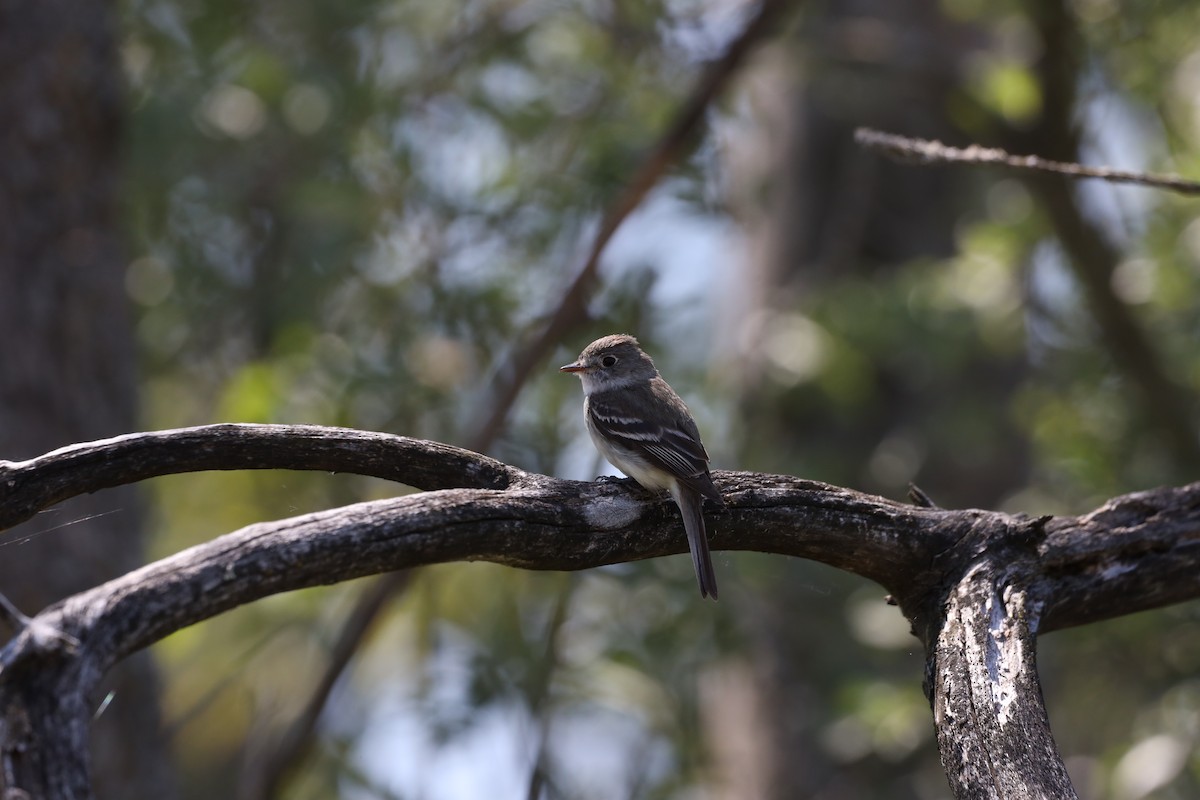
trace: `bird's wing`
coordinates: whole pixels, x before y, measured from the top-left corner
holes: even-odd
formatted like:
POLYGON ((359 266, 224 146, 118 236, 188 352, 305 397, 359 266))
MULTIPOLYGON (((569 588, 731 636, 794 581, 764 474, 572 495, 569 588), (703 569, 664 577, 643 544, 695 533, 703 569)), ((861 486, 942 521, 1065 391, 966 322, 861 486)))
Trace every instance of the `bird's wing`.
POLYGON ((632 387, 621 389, 627 394, 619 398, 610 393, 591 394, 587 407, 588 414, 597 430, 617 445, 635 452, 705 496, 719 503, 723 502, 711 479, 708 466, 709 457, 700 439, 698 430, 684 404, 665 383, 658 379, 660 386, 632 387), (650 421, 634 410, 651 404, 660 409, 669 409, 669 413, 654 415, 667 421, 650 421))

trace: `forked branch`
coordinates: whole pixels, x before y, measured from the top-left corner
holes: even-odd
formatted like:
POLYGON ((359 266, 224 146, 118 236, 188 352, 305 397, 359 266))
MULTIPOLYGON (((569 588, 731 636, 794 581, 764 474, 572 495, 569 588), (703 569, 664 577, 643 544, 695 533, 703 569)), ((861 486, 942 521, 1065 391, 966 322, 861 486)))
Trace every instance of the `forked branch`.
MULTIPOLYGON (((213 539, 64 600, 34 616, 0 652, 0 781, 33 797, 89 798, 87 759, 88 697, 105 671, 121 659, 186 626, 272 594, 432 563, 485 560, 526 569, 573 570, 686 552, 675 506, 624 484, 568 481, 530 473, 445 444, 350 430, 309 426, 224 425, 133 435, 75 446, 20 463, 0 462, 0 516, 10 525, 72 494, 164 474, 200 469, 282 468, 336 470, 381 476, 433 490, 254 525, 213 539)), ((820 483, 782 476, 726 471, 713 474, 730 508, 710 514, 712 547, 776 553, 817 560, 873 580, 891 592, 925 645, 943 760, 958 797, 1010 797, 1013 775, 1042 775, 1049 786, 1066 775, 1049 733, 1033 664, 1037 633, 1200 596, 1200 483, 1121 497, 1082 517, 1028 519, 995 512, 914 507, 820 483), (998 763, 1020 764, 1019 770, 979 770, 979 747, 998 763)))

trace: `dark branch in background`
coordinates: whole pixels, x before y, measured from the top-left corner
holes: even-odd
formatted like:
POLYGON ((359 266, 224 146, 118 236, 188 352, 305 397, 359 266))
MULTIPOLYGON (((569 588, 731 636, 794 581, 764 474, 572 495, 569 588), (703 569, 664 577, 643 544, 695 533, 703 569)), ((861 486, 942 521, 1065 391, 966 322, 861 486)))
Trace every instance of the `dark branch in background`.
POLYGON ((397 595, 402 594, 411 581, 411 571, 403 570, 384 574, 358 596, 357 603, 342 624, 340 634, 331 650, 326 668, 298 715, 281 735, 266 742, 258 742, 266 751, 245 759, 243 781, 239 789, 239 798, 273 797, 279 795, 290 770, 308 754, 317 722, 340 676, 350 663, 373 628, 378 615, 397 595))
POLYGON ((713 63, 678 112, 668 129, 643 160, 624 189, 606 211, 584 264, 562 297, 554 313, 538 333, 512 357, 512 369, 500 372, 488 407, 491 411, 477 434, 467 443, 471 449, 484 450, 483 443, 492 443, 502 428, 512 404, 530 374, 544 363, 550 352, 566 338, 567 333, 587 321, 587 303, 595 289, 600 257, 614 234, 671 166, 682 158, 694 143, 705 112, 729 82, 754 46, 776 30, 776 25, 790 5, 798 4, 797 0, 762 0, 755 15, 742 32, 729 46, 722 57, 713 63))
MULTIPOLYGON (((1140 389, 1147 418, 1157 427, 1165 445, 1172 450, 1182 469, 1200 468, 1200 435, 1193 420, 1194 403, 1191 394, 1164 370, 1160 354, 1127 305, 1112 290, 1112 276, 1120 257, 1104 232, 1085 217, 1069 184, 1052 173, 1144 185, 1191 194, 1200 194, 1200 183, 1172 176, 1157 176, 1041 159, 1034 156, 1011 156, 1001 149, 973 146, 963 149, 948 147, 938 142, 900 136, 863 128, 856 131, 856 141, 861 145, 907 161, 919 163, 941 162, 980 165, 1000 164, 1033 172, 1026 182, 1049 215, 1075 275, 1083 289, 1105 345, 1117 367, 1140 389)), ((1078 152, 1078 138, 1071 127, 1069 113, 1071 102, 1047 102, 1049 116, 1063 112, 1043 123, 1058 148, 1078 152)))
POLYGON ((1174 175, 1160 175, 1101 167, 1090 167, 1078 163, 1055 161, 1032 155, 1012 155, 1002 149, 971 144, 964 149, 945 145, 939 141, 909 137, 867 128, 858 128, 855 133, 856 143, 904 162, 923 164, 938 163, 963 163, 979 165, 997 165, 1019 170, 1060 174, 1078 178, 1093 178, 1115 183, 1128 183, 1169 190, 1189 195, 1200 195, 1200 183, 1174 175))
MULTIPOLYGON (((1183 472, 1193 473, 1200 468, 1200 436, 1196 427, 1194 394, 1171 377, 1157 348, 1128 306, 1115 295, 1111 279, 1121 257, 1108 232, 1082 212, 1077 195, 1066 181, 1047 175, 1034 175, 1026 183, 1048 212, 1074 272, 1083 289, 1100 330, 1101 340, 1116 365, 1141 392, 1146 418, 1156 425, 1166 447, 1170 449, 1183 472)), ((1082 73, 1082 40, 1075 16, 1063 1, 1029 3, 1030 14, 1045 45, 1034 67, 1044 94, 1043 111, 1036 127, 1028 132, 1008 131, 1010 141, 1037 141, 1053 157, 1065 160, 1078 160, 1081 150, 1080 130, 1076 121, 1078 75, 1082 73)))
POLYGON ((568 618, 568 610, 578 584, 573 577, 558 591, 551 618, 546 630, 544 651, 532 676, 529 700, 530 711, 537 721, 537 748, 528 783, 527 800, 539 800, 548 779, 547 763, 552 709, 550 699, 550 688, 560 660, 559 644, 563 628, 568 618))
POLYGON ((1173 455, 1181 471, 1194 473, 1200 466, 1200 436, 1193 420, 1195 405, 1194 396, 1166 372, 1162 356, 1128 306, 1113 292, 1111 276, 1121 257, 1107 240, 1103 231, 1083 214, 1073 193, 1058 180, 1035 181, 1031 187, 1047 210, 1075 275, 1083 288, 1103 342, 1115 365, 1139 389, 1146 419, 1157 428, 1163 444, 1173 455))

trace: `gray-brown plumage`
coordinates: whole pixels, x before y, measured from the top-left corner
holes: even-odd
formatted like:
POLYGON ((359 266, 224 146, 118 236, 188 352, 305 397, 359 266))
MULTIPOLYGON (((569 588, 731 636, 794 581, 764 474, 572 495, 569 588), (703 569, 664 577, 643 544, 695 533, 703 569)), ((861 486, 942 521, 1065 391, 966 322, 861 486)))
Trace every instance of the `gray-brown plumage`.
POLYGON ((681 512, 702 597, 718 595, 702 511, 703 497, 721 506, 725 504, 710 475, 708 457, 695 423, 683 401, 660 376, 652 361, 632 336, 618 334, 604 337, 589 344, 576 361, 559 369, 580 376, 585 394, 585 419, 590 436, 600 453, 611 463, 649 490, 669 490, 681 512))

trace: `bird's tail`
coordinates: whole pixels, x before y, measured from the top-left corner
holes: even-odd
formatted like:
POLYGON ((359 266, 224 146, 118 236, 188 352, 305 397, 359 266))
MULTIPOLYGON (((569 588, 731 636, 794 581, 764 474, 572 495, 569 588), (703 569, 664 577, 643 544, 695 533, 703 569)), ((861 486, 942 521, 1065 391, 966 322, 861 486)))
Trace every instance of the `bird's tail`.
POLYGON ((715 573, 713 568, 702 509, 703 499, 699 493, 688 487, 676 483, 670 491, 681 512, 693 563, 702 597, 710 596, 716 601, 718 594, 715 573))

